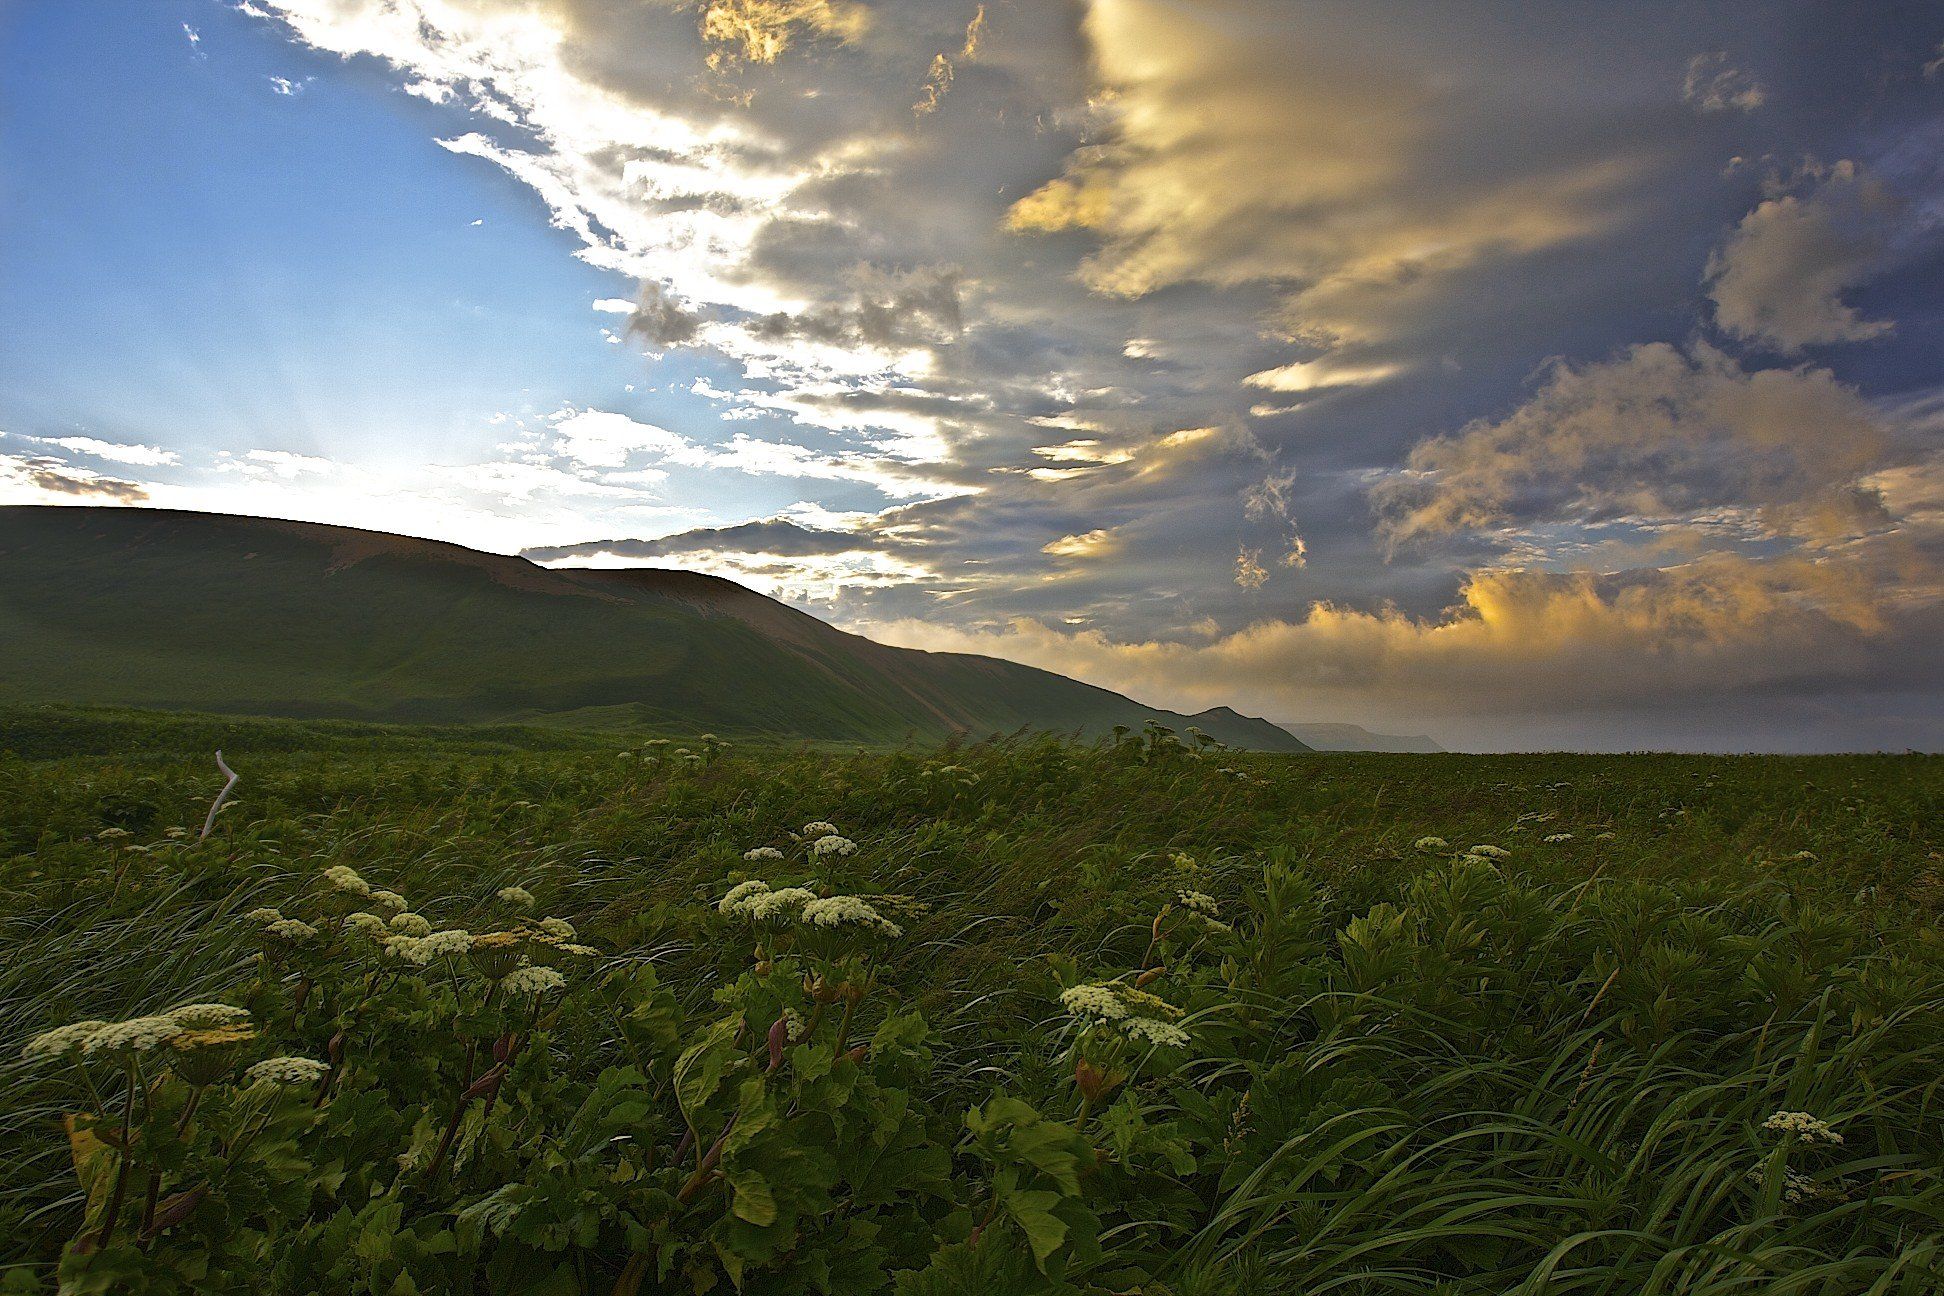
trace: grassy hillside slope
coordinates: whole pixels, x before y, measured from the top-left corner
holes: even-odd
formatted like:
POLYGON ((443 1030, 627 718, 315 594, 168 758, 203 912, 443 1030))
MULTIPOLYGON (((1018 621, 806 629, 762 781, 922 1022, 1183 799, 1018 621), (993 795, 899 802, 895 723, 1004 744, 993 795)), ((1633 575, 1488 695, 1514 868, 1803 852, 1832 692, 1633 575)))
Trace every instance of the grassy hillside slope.
POLYGON ((885 647, 841 631, 730 582, 686 572, 561 570, 439 543, 337 527, 157 510, 17 507, 0 509, 0 698, 15 703, 70 702, 299 717, 456 724, 535 722, 607 727, 659 726, 864 741, 1031 729, 1093 733, 1155 719, 1179 728, 1192 723, 1231 745, 1270 750, 1304 749, 1275 726, 1222 710, 1184 718, 1048 672, 988 658, 885 647))

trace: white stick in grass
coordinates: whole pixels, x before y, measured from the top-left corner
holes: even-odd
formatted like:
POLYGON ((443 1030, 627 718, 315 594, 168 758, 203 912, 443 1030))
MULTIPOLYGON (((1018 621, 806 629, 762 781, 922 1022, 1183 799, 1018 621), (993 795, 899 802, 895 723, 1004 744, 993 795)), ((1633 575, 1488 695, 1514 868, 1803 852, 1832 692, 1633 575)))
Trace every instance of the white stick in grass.
POLYGON ((199 840, 206 839, 212 830, 218 813, 227 800, 238 779, 238 775, 227 765, 219 748, 216 754, 216 762, 220 771, 228 777, 225 785, 214 801, 206 818, 199 840))

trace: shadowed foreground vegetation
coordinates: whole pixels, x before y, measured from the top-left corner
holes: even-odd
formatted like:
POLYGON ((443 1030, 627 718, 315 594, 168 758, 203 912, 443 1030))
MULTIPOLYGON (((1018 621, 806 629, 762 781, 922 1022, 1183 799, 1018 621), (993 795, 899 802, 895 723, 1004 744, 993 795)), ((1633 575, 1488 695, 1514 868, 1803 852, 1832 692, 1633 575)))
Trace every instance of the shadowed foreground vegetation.
POLYGON ((1944 1283, 1944 989, 1939 763, 1933 758, 1242 756, 1142 736, 1095 748, 1039 740, 860 755, 482 735, 39 716, 0 765, 0 1291, 659 1293, 1609 1293, 1936 1293, 1944 1283), (211 736, 242 776, 209 841, 195 839, 217 790, 211 736))

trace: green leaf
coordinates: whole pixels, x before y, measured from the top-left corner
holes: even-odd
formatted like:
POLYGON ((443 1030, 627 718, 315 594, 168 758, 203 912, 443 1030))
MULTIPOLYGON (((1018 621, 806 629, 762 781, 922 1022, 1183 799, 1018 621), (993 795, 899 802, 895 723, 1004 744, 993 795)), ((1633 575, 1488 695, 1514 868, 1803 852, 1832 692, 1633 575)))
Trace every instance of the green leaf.
POLYGON ((732 1213, 738 1218, 762 1228, 774 1223, 778 1213, 776 1203, 769 1183, 761 1174, 754 1171, 742 1170, 729 1176, 729 1182, 733 1191, 732 1213))
POLYGON ((707 1029, 702 1039, 685 1051, 675 1064, 674 1075, 678 1103, 692 1125, 697 1112, 714 1096, 725 1074, 742 1056, 734 1049, 734 1042, 743 1024, 743 1018, 738 1014, 720 1020, 707 1029))
POLYGON ((1065 1241, 1068 1225, 1051 1212, 1059 1200, 1059 1195, 1049 1191, 1017 1191, 1007 1195, 1004 1201, 1005 1210, 1023 1229, 1038 1266, 1044 1271, 1046 1261, 1065 1241))

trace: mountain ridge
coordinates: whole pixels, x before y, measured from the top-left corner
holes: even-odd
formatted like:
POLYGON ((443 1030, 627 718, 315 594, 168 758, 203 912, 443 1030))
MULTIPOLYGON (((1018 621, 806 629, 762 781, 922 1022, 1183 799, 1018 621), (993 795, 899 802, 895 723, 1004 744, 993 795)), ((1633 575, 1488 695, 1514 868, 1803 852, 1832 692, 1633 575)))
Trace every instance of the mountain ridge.
POLYGON ((1196 726, 1231 745, 1283 752, 1309 748, 1270 722, 1221 708, 1186 716, 1033 667, 987 657, 892 647, 846 632, 722 577, 661 568, 550 568, 441 541, 324 524, 159 509, 9 505, 0 514, 0 699, 18 702, 81 702, 259 715, 444 723, 544 722, 592 728, 677 727, 819 739, 874 741, 1002 733, 1024 728, 1097 736, 1118 725, 1196 726))
POLYGON ((1290 732, 1313 749, 1319 751, 1424 753, 1442 753, 1445 749, 1427 735, 1400 735, 1376 733, 1356 724, 1341 722, 1279 722, 1279 727, 1290 732))

